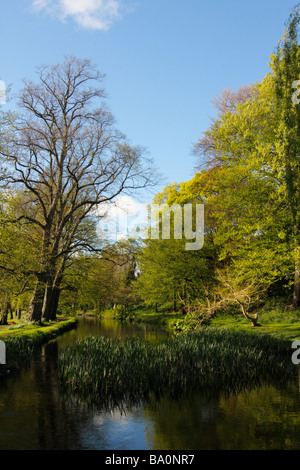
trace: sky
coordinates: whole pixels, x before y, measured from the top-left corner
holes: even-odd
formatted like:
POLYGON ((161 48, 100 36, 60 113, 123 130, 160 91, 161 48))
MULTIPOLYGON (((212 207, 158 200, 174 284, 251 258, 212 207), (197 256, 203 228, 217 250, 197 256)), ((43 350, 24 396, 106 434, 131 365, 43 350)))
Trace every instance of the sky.
MULTIPOLYGON (((231 88, 235 90, 242 86, 262 80, 269 70, 269 59, 284 31, 284 26, 297 0, 215 0, 211 2, 200 0, 11 0, 1 2, 0 19, 1 54, 0 69, 0 83, 12 86, 12 97, 23 85, 23 78, 36 80, 36 67, 42 64, 55 64, 63 61, 65 56, 73 55, 80 58, 89 58, 105 76, 103 85, 106 92, 108 106, 115 117, 119 128, 127 137, 130 143, 144 147, 164 179, 155 192, 159 191, 167 184, 189 180, 194 176, 196 162, 192 152, 192 146, 209 126, 215 111, 211 100, 225 89, 231 88)), ((11 106, 7 101, 2 106, 11 106)))

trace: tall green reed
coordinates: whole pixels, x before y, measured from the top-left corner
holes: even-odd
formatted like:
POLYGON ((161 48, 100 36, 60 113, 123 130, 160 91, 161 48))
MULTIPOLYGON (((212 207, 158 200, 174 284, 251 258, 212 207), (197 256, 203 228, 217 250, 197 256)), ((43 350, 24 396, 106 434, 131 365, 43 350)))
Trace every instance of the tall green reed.
POLYGON ((264 383, 285 383, 292 375, 294 371, 290 358, 290 344, 265 335, 257 336, 208 328, 198 332, 192 332, 179 335, 172 340, 166 340, 155 343, 137 338, 128 338, 124 341, 102 337, 88 337, 79 341, 59 355, 59 372, 62 388, 72 395, 106 409, 125 403, 134 404, 146 400, 152 394, 158 397, 164 394, 174 398, 199 390, 205 393, 227 393, 255 386, 264 383))

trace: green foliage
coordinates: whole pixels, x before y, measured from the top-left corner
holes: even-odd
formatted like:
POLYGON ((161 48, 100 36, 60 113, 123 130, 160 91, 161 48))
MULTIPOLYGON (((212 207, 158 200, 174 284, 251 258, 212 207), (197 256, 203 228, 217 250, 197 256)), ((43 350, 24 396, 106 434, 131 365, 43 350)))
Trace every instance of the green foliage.
MULTIPOLYGON (((41 142, 36 141, 34 128, 28 127, 34 151, 31 158, 23 132, 17 132, 11 115, 0 114, 0 150, 8 172, 14 166, 17 175, 10 174, 11 191, 0 193, 0 296, 4 318, 9 306, 17 307, 29 304, 29 294, 35 301, 31 305, 40 316, 46 286, 49 291, 48 301, 55 289, 60 295, 60 311, 67 313, 78 310, 99 312, 106 308, 114 308, 115 316, 122 320, 132 320, 134 307, 142 302, 157 309, 168 302, 176 313, 179 309, 187 316, 173 325, 178 330, 199 329, 218 312, 236 307, 248 318, 259 299, 283 294, 296 307, 300 305, 300 104, 294 103, 295 84, 300 78, 300 58, 299 37, 300 9, 297 5, 288 20, 285 33, 270 60, 270 71, 260 83, 240 88, 237 92, 226 90, 215 101, 217 116, 194 148, 206 166, 189 181, 170 184, 154 197, 153 203, 169 207, 194 203, 205 204, 205 242, 202 249, 194 252, 185 250, 186 239, 148 240, 140 244, 130 240, 110 246, 100 243, 96 236, 95 219, 90 216, 95 207, 104 201, 107 188, 111 186, 108 199, 122 191, 132 171, 143 180, 139 150, 117 139, 110 115, 90 114, 91 99, 100 93, 92 88, 87 96, 75 71, 84 70, 88 81, 100 78, 89 62, 70 59, 69 66, 47 67, 40 70, 40 81, 36 88, 27 83, 23 91, 22 98, 28 113, 36 115, 42 129, 41 142), (91 118, 106 129, 105 152, 97 157, 86 174, 82 169, 89 160, 89 153, 82 155, 81 135, 74 134, 71 114, 75 120, 76 113, 61 114, 61 107, 54 106, 58 96, 65 97, 67 109, 82 107, 81 125, 87 129, 91 118), (58 159, 52 151, 58 142, 48 142, 48 113, 36 113, 39 104, 59 119, 53 121, 54 128, 65 116, 67 136, 74 145, 65 145, 63 136, 57 129, 64 158, 58 159), (79 102, 73 102, 64 79, 66 70, 76 75, 67 77, 73 80, 79 102), (96 166, 113 169, 102 189, 96 166), (31 181, 26 177, 24 168, 31 172, 31 181), (105 158, 112 152, 112 166, 105 158), (121 187, 114 188, 116 174, 121 187), (77 191, 81 184, 90 190, 77 191), (54 95, 50 83, 58 90, 54 95), (19 148, 24 150, 22 159, 19 148)), ((104 135, 95 133, 90 139, 101 142, 104 135)))
MULTIPOLYGON (((187 240, 183 234, 182 239, 176 239, 174 235, 174 219, 171 213, 170 234, 170 239, 150 239, 145 241, 138 252, 137 260, 141 275, 136 284, 136 291, 140 298, 144 300, 146 305, 161 305, 167 302, 174 302, 174 311, 179 307, 186 312, 193 308, 194 301, 207 298, 209 288, 213 283, 216 254, 208 228, 204 247, 200 250, 191 251, 186 249, 187 240)), ((201 202, 201 195, 198 190, 193 187, 186 191, 188 184, 171 185, 163 189, 163 191, 155 196, 153 203, 166 204, 166 207, 176 205, 180 206, 189 203, 201 202)))
POLYGON ((70 309, 87 311, 92 310, 99 312, 106 308, 112 307, 116 304, 126 311, 136 301, 132 293, 132 286, 136 280, 135 273, 136 269, 135 254, 135 243, 129 240, 111 245, 105 245, 102 252, 88 254, 84 253, 74 257, 66 269, 64 279, 62 285, 62 290, 60 302, 60 310, 68 312, 70 309))
POLYGON ((40 246, 38 241, 39 235, 38 231, 19 217, 20 206, 23 206, 26 202, 25 196, 20 192, 13 192, 5 191, 0 196, 0 297, 3 307, 3 315, 5 314, 4 309, 4 304, 9 305, 14 308, 21 308, 25 304, 29 302, 29 296, 32 291, 35 274, 39 262, 40 246))
POLYGON ((123 321, 129 322, 133 321, 135 317, 135 313, 131 310, 129 310, 123 306, 121 305, 117 305, 112 311, 112 315, 115 320, 119 321, 123 321))

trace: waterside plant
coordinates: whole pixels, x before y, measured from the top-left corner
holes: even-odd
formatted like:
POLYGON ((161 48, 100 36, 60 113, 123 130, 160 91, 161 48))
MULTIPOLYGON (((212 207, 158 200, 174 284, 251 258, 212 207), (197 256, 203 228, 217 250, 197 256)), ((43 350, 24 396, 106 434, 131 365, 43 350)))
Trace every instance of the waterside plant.
POLYGON ((247 333, 220 330, 212 328, 205 328, 201 331, 181 334, 172 339, 155 342, 146 341, 139 338, 111 339, 104 337, 88 337, 78 341, 71 347, 63 351, 59 357, 59 374, 62 388, 73 397, 107 409, 117 407, 122 408, 123 404, 136 404, 147 399, 150 395, 161 396, 167 393, 172 398, 188 394, 196 390, 212 393, 239 391, 263 383, 285 383, 295 372, 291 359, 291 346, 289 342, 280 341, 267 335, 251 335, 247 333))

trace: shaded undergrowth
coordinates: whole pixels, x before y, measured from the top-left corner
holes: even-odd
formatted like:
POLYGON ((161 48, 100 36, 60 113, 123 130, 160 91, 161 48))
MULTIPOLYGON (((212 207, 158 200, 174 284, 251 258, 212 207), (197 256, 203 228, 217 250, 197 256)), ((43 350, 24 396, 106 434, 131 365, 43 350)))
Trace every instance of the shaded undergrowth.
POLYGON ((59 371, 61 384, 64 390, 72 396, 106 409, 121 407, 124 403, 132 405, 147 400, 150 395, 161 396, 166 395, 175 399, 197 390, 212 394, 228 393, 267 383, 284 384, 294 373, 294 367, 291 361, 291 347, 289 342, 279 341, 267 335, 254 336, 247 333, 223 331, 216 329, 208 328, 198 332, 192 332, 179 335, 173 339, 156 342, 146 341, 139 338, 128 338, 124 341, 102 337, 90 337, 80 340, 61 354, 59 358, 59 371))

